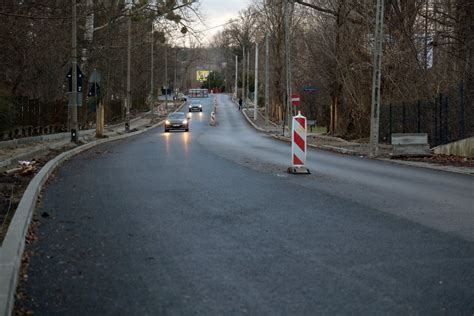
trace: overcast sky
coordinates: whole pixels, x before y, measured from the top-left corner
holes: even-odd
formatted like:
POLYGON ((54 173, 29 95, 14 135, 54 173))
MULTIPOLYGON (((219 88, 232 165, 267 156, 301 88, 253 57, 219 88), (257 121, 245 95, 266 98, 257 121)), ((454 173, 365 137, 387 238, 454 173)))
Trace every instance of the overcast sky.
MULTIPOLYGON (((201 10, 203 14, 206 26, 200 25, 198 28, 201 30, 220 25, 226 23, 230 19, 237 17, 239 12, 247 7, 251 2, 251 0, 199 0, 201 10)), ((206 39, 209 40, 213 35, 222 30, 222 27, 218 27, 213 29, 206 32, 206 39)))

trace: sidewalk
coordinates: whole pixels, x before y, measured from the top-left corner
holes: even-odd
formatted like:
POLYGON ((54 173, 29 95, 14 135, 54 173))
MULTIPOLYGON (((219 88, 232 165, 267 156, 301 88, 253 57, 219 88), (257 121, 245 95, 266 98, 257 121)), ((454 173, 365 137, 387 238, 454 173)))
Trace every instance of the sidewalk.
MULTIPOLYGON (((18 166, 18 161, 36 159, 41 156, 46 155, 53 150, 64 148, 70 149, 90 142, 96 140, 95 133, 95 129, 83 130, 78 132, 79 140, 78 144, 70 143, 70 133, 63 133, 31 137, 9 141, 0 142, 0 167, 1 171, 5 170, 13 166, 18 166)), ((164 119, 164 115, 152 115, 148 112, 140 115, 130 121, 130 132, 141 130, 150 126, 164 119)), ((104 138, 112 138, 116 136, 126 134, 125 130, 124 123, 105 126, 104 138)))
MULTIPOLYGON (((437 155, 430 158, 419 158, 391 159, 392 147, 386 144, 379 144, 379 160, 395 163, 450 172, 470 175, 474 175, 474 160, 471 158, 453 157, 437 155)), ((331 151, 343 154, 354 155, 367 158, 369 154, 370 148, 368 143, 351 142, 337 137, 330 136, 320 133, 313 133, 309 132, 307 135, 307 145, 310 147, 331 151)), ((265 119, 263 113, 259 110, 257 116, 257 120, 254 120, 254 114, 253 103, 249 107, 244 107, 242 112, 247 121, 256 129, 262 132, 267 133, 282 141, 291 142, 291 137, 287 127, 283 135, 283 127, 271 122, 265 126, 265 119)))

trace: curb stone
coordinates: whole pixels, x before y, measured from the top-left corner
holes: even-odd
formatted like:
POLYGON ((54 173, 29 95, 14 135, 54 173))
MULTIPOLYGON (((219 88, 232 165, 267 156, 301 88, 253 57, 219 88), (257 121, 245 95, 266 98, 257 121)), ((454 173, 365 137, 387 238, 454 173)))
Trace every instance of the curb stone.
MULTIPOLYGON (((22 257, 25 245, 25 239, 36 204, 39 194, 50 175, 64 162, 76 155, 91 148, 104 143, 115 141, 141 134, 157 127, 163 124, 164 120, 141 130, 124 135, 96 140, 62 153, 44 165, 30 182, 25 191, 16 210, 2 244, 0 248, 0 315, 11 315, 14 305, 16 288, 18 280, 18 275, 20 271, 22 257)), ((183 103, 178 109, 184 105, 183 103)))

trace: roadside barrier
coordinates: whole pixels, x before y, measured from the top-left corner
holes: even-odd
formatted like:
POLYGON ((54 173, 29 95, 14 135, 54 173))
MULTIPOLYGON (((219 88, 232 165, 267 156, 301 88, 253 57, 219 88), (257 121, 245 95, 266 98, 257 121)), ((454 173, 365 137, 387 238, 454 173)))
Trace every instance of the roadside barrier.
POLYGON ((216 126, 217 122, 216 114, 213 110, 213 112, 211 112, 210 121, 210 125, 212 126, 216 126))
POLYGON ((305 167, 306 159, 306 148, 307 150, 306 131, 307 121, 305 117, 298 111, 298 115, 293 117, 292 122, 292 131, 291 154, 291 164, 292 166, 288 168, 288 173, 306 174, 310 174, 309 170, 305 167))

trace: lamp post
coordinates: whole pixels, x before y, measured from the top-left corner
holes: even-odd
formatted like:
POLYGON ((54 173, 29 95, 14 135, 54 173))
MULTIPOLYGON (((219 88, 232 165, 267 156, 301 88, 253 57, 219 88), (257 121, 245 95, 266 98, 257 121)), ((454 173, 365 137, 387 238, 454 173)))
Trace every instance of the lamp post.
POLYGON ((127 78, 126 95, 127 93, 126 100, 126 111, 125 126, 125 130, 127 133, 130 129, 130 111, 132 103, 131 96, 131 4, 129 1, 128 6, 128 34, 127 57, 127 78))
POLYGON ((70 128, 71 132, 71 141, 75 143, 78 139, 78 133, 77 110, 77 11, 76 0, 72 0, 72 38, 71 61, 71 74, 72 78, 71 97, 72 98, 71 105, 71 124, 70 128))
POLYGON ((255 71, 254 94, 254 121, 258 120, 257 119, 257 115, 258 99, 258 57, 259 59, 258 52, 258 43, 256 43, 255 52, 255 71))
MULTIPOLYGON (((290 0, 285 0, 284 17, 284 26, 285 30, 284 34, 285 34, 284 38, 285 44, 285 59, 286 81, 286 96, 285 98, 286 102, 286 106, 289 132, 291 129, 292 114, 291 99, 291 75, 290 40, 290 32, 289 28, 290 12, 290 0)), ((285 134, 285 126, 283 126, 283 134, 285 134)))
POLYGON ((269 118, 269 68, 269 37, 267 33, 265 36, 265 124, 266 128, 268 128, 269 118))
POLYGON ((237 100, 238 96, 238 55, 235 55, 235 97, 237 100))
POLYGON ((153 116, 154 112, 154 24, 152 21, 151 38, 151 56, 150 75, 150 111, 153 116))

